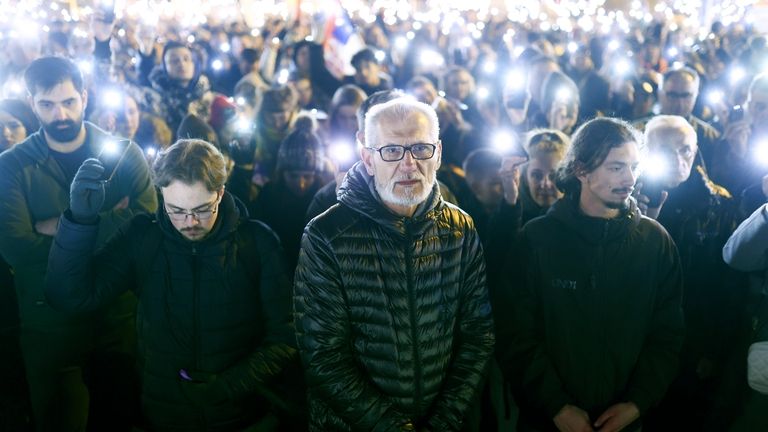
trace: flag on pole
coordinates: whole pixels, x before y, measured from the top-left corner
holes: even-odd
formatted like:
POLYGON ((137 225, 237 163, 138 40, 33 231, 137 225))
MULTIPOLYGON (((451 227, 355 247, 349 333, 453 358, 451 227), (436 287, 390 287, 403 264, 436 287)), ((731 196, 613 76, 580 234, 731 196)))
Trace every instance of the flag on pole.
POLYGON ((344 76, 353 74, 354 70, 351 65, 351 59, 353 55, 365 47, 365 43, 354 27, 348 14, 338 0, 327 2, 329 7, 321 12, 324 23, 323 30, 323 40, 325 63, 331 73, 340 79, 344 76))

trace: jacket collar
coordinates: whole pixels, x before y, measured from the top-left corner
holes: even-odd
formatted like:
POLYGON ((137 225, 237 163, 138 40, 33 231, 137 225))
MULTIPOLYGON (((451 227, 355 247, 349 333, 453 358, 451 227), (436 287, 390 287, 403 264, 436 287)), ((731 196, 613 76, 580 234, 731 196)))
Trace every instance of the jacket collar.
POLYGON ((553 217, 575 231, 587 242, 593 244, 602 244, 621 240, 637 227, 642 217, 634 198, 630 197, 628 207, 621 210, 618 217, 611 219, 607 219, 592 217, 585 214, 580 210, 578 194, 570 194, 554 203, 546 215, 553 217))
MULTIPOLYGON (((50 151, 42 128, 30 135, 25 141, 30 144, 19 147, 20 151, 24 153, 29 157, 40 163, 46 162, 50 156, 50 151)), ((98 154, 103 146, 110 138, 115 139, 111 135, 97 126, 85 120, 84 125, 86 129, 86 138, 83 145, 87 147, 89 156, 94 156, 98 154)))
POLYGON ((388 229, 402 235, 411 234, 420 235, 433 224, 437 215, 444 205, 437 182, 433 186, 432 192, 425 201, 419 204, 413 216, 409 218, 398 215, 389 210, 383 202, 376 190, 374 178, 368 174, 362 162, 357 162, 347 173, 337 194, 338 201, 342 204, 370 219, 388 229))

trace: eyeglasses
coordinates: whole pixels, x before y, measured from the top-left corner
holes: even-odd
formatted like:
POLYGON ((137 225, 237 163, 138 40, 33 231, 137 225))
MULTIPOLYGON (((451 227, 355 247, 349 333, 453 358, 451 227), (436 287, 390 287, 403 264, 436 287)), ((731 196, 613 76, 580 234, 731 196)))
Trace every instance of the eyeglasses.
MULTIPOLYGON (((175 211, 171 211, 166 208, 165 211, 169 218, 174 221, 182 222, 187 220, 187 217, 191 217, 199 221, 204 221, 209 219, 217 212, 218 206, 218 201, 211 202, 204 210, 190 211, 183 210, 175 211)), ((216 200, 218 200, 217 196, 216 200)))
POLYGON ((417 143, 408 146, 396 145, 387 145, 379 148, 371 147, 365 147, 369 150, 374 151, 378 151, 384 161, 389 162, 401 161, 405 156, 406 151, 409 151, 415 160, 425 160, 433 157, 437 146, 435 144, 421 143, 417 143))

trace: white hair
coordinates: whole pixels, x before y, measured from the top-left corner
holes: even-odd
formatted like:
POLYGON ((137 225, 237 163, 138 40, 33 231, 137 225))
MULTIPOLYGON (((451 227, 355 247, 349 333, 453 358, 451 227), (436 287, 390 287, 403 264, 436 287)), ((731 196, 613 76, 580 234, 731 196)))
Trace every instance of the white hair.
POLYGON ((694 142, 698 139, 694 129, 684 117, 672 115, 659 115, 654 117, 646 124, 645 131, 645 140, 648 146, 655 148, 662 139, 667 139, 671 137, 688 138, 692 137, 694 142))
MULTIPOLYGON (((406 124, 408 120, 417 115, 421 115, 428 119, 430 126, 429 137, 432 143, 436 143, 439 138, 439 128, 437 115, 434 109, 428 105, 409 97, 404 96, 373 106, 366 115, 365 120, 365 141, 367 146, 374 146, 377 141, 379 129, 377 126, 383 123, 389 125, 399 125, 406 124)), ((397 130, 393 132, 397 135, 397 130)))

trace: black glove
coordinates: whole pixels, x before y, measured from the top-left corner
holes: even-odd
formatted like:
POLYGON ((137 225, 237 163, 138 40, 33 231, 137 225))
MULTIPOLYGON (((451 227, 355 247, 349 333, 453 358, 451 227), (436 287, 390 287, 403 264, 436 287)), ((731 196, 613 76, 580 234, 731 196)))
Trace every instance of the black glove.
POLYGON ((209 406, 222 404, 229 399, 226 389, 223 382, 218 381, 216 374, 201 372, 190 372, 182 369, 179 374, 180 378, 180 383, 182 391, 189 401, 196 406, 209 406))
POLYGON ((85 160, 78 170, 70 187, 70 212, 75 222, 82 223, 92 223, 97 220, 98 214, 102 207, 105 201, 105 190, 104 183, 101 178, 105 170, 101 162, 93 157, 85 160))

